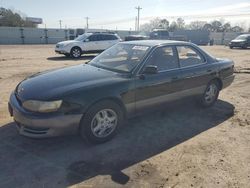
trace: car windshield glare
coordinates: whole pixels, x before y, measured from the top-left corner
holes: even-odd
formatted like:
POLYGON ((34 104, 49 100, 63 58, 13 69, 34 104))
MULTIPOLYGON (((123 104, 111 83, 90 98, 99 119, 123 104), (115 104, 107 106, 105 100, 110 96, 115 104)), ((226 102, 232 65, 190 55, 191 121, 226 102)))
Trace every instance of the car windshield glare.
POLYGON ((142 60, 145 55, 148 51, 150 47, 148 46, 131 44, 127 44, 119 43, 106 50, 91 61, 89 64, 98 67, 118 72, 123 72, 127 73, 132 71, 142 60))
POLYGON ((238 40, 244 40, 248 37, 245 35, 241 35, 235 38, 238 40))
POLYGON ((83 35, 80 35, 76 38, 73 40, 78 41, 82 41, 88 37, 90 35, 85 34, 81 34, 83 35))

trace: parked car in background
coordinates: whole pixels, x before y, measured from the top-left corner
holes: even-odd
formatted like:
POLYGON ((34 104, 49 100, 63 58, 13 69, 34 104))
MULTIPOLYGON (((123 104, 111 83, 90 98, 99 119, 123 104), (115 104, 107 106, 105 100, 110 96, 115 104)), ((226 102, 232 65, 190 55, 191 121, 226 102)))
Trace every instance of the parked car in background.
POLYGON ((167 30, 163 29, 155 29, 151 32, 150 33, 150 39, 161 39, 165 40, 169 39, 169 32, 167 30))
POLYGON ((79 36, 73 40, 70 40, 57 43, 55 48, 55 52, 60 54, 64 54, 64 55, 69 57, 70 56, 73 58, 79 58, 82 54, 87 53, 97 53, 102 51, 121 41, 121 39, 117 34, 111 33, 104 33, 97 32, 93 33, 85 33, 79 36))
POLYGON ((246 48, 250 47, 250 34, 242 34, 244 35, 240 35, 234 39, 229 43, 229 46, 231 49, 235 47, 238 47, 246 49, 246 48))
POLYGON ((207 107, 212 106, 217 100, 220 90, 230 85, 234 78, 233 72, 234 66, 234 62, 227 59, 218 59, 211 56, 192 43, 176 41, 145 40, 139 41, 121 42, 106 50, 92 60, 87 64, 69 67, 37 74, 29 77, 19 83, 10 97, 9 104, 9 113, 13 116, 18 128, 20 134, 36 138, 57 136, 79 132, 83 138, 95 143, 101 143, 110 139, 115 135, 122 124, 125 118, 129 118, 139 114, 146 109, 154 109, 153 107, 163 106, 167 108, 167 102, 189 97, 196 97, 202 106, 207 107))
POLYGON ((150 37, 143 35, 127 35, 129 36, 125 36, 125 41, 129 41, 140 40, 146 40, 150 37))

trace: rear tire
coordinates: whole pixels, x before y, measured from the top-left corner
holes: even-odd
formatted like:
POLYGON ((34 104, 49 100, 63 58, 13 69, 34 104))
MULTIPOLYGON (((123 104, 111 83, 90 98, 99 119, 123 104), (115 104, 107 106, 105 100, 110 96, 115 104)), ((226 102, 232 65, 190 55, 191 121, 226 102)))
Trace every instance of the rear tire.
POLYGON ((219 94, 220 89, 219 84, 218 82, 214 80, 214 81, 209 82, 202 96, 201 95, 200 104, 204 107, 209 107, 211 106, 217 101, 219 94))
POLYGON ((233 49, 233 46, 230 46, 230 49, 233 49))
POLYGON ((73 58, 79 58, 81 56, 82 52, 82 50, 78 47, 74 47, 71 49, 70 56, 73 58))
POLYGON ((91 107, 83 117, 80 124, 80 133, 81 137, 87 139, 87 141, 92 142, 90 143, 98 144, 106 142, 113 138, 116 134, 119 128, 122 124, 124 119, 124 115, 122 110, 120 106, 116 103, 112 101, 108 100, 106 101, 102 101, 95 104, 91 107))

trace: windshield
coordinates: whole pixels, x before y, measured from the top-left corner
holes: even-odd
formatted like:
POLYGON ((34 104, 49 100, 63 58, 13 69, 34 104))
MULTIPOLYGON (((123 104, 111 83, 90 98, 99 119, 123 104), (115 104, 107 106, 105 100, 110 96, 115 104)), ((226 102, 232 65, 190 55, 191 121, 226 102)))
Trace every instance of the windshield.
POLYGON ((235 38, 238 40, 244 40, 248 37, 245 35, 241 35, 235 38))
POLYGON ((89 64, 94 66, 119 72, 130 72, 140 63, 150 47, 148 46, 129 44, 127 44, 119 43, 106 50, 91 61, 89 64))
POLYGON ((76 38, 73 40, 78 41, 83 41, 85 39, 89 36, 89 34, 85 34, 87 33, 80 35, 76 38))

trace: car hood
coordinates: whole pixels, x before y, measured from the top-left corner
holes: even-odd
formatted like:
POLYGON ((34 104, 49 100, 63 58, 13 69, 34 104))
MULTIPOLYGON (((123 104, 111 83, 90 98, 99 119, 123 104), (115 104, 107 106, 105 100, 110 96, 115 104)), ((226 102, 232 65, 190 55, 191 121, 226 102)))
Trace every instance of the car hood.
POLYGON ((76 65, 78 66, 73 66, 40 73, 38 73, 27 78, 18 85, 16 89, 16 93, 18 97, 21 101, 30 100, 53 100, 58 98, 65 94, 73 91, 80 88, 86 87, 95 87, 99 84, 106 83, 111 83, 123 78, 120 74, 110 71, 102 69, 89 65, 76 65))
POLYGON ((231 41, 232 42, 239 42, 237 43, 241 42, 245 42, 245 40, 242 40, 236 39, 231 41))

